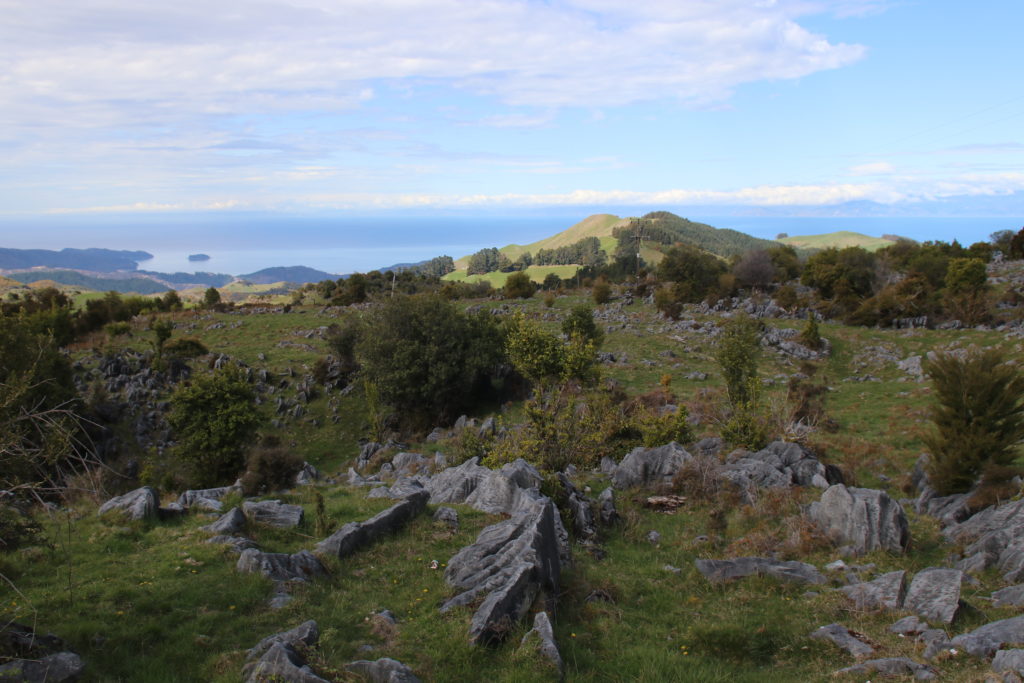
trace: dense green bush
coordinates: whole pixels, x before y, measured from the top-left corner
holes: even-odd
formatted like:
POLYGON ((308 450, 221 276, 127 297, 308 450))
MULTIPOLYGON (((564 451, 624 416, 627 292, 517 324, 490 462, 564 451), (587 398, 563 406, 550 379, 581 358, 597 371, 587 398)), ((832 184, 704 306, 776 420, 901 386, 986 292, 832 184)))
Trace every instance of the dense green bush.
POLYGON ((588 306, 582 304, 573 308, 570 313, 562 322, 562 332, 569 338, 577 338, 593 342, 596 348, 603 343, 604 334, 593 318, 593 312, 588 306))
POLYGON ((758 368, 760 324, 749 316, 739 315, 728 321, 719 336, 714 355, 716 361, 720 367, 726 383, 730 402, 735 406, 748 402, 752 399, 750 386, 757 381, 758 368))
POLYGON ((369 313, 354 345, 355 356, 367 381, 376 387, 381 402, 396 414, 407 427, 427 427, 452 418, 472 408, 493 389, 492 381, 503 359, 501 333, 492 316, 483 314, 471 315, 461 312, 450 302, 437 294, 395 297, 369 313))
POLYGON ((209 352, 206 346, 199 340, 193 337, 181 337, 166 342, 163 347, 163 351, 167 356, 182 358, 194 358, 205 354, 209 352))
POLYGON ((521 271, 510 274, 507 279, 504 286, 504 296, 507 298, 531 298, 536 290, 536 286, 532 281, 527 273, 521 271))
POLYGON ((246 470, 241 479, 243 494, 247 496, 253 496, 290 488, 294 485, 296 475, 302 470, 304 463, 303 459, 283 447, 275 440, 262 443, 251 451, 246 459, 246 470))
POLYGON ((176 443, 173 451, 174 457, 189 468, 192 484, 198 486, 214 486, 233 480, 244 467, 244 454, 256 435, 261 419, 255 403, 255 394, 240 368, 231 364, 212 373, 200 374, 189 382, 178 386, 170 398, 171 408, 168 418, 176 443))
POLYGON ((663 259, 658 265, 657 273, 660 280, 673 283, 670 291, 675 301, 683 303, 694 303, 700 301, 711 292, 717 289, 720 275, 724 274, 727 269, 725 262, 711 254, 687 245, 679 245, 667 250, 663 259))
POLYGON ((932 382, 935 400, 929 411, 934 430, 923 438, 932 455, 929 472, 932 486, 942 495, 969 490, 987 468, 1012 466, 1019 452, 1019 445, 1024 438, 1024 378, 1016 367, 1007 363, 1004 353, 996 348, 981 350, 973 349, 965 353, 941 352, 926 363, 925 369, 932 382))

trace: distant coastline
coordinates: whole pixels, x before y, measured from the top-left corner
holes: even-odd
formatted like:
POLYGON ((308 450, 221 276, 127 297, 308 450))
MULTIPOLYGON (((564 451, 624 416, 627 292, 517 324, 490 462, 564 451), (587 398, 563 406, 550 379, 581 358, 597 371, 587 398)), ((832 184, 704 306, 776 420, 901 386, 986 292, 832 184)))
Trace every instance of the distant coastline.
POLYGON ((189 254, 187 258, 191 262, 201 262, 210 260, 211 257, 207 254, 201 253, 195 254, 189 254))

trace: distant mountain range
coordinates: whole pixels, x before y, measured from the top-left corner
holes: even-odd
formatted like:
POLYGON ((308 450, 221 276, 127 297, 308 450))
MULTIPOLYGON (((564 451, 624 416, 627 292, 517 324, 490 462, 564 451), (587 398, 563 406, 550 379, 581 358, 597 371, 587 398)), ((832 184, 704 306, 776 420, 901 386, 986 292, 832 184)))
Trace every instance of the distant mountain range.
POLYGON ((57 251, 38 249, 22 249, 0 248, 0 269, 6 270, 38 267, 59 268, 69 268, 99 272, 111 272, 124 270, 133 271, 137 269, 137 263, 151 259, 153 255, 144 251, 121 251, 97 248, 79 249, 67 248, 57 251))

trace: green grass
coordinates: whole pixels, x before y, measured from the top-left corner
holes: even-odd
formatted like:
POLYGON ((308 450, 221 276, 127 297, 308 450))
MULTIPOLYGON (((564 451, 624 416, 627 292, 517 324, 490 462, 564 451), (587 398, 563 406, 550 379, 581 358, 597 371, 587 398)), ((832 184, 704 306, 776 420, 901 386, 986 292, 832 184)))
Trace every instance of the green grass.
POLYGON ((894 244, 894 241, 873 237, 850 231, 837 231, 829 233, 816 235, 793 236, 781 239, 776 241, 801 249, 824 249, 832 247, 841 249, 847 247, 856 246, 872 252, 894 244))
MULTIPOLYGON (((443 279, 447 281, 472 283, 484 281, 490 282, 495 289, 503 287, 510 273, 497 272, 469 275, 463 270, 458 270, 445 275, 443 279)), ((579 267, 574 265, 553 265, 549 266, 530 266, 525 271, 533 282, 541 283, 547 275, 553 273, 564 279, 568 279, 574 277, 579 267)))

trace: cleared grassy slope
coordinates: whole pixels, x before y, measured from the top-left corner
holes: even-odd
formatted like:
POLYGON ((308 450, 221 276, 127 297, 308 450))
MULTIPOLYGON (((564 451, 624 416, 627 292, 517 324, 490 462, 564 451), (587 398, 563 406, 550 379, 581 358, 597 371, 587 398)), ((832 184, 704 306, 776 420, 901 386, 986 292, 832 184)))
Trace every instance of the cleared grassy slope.
POLYGON ((841 248, 856 246, 871 252, 890 246, 895 243, 887 239, 878 238, 851 231, 839 231, 816 235, 794 236, 777 240, 782 243, 800 249, 824 249, 832 247, 841 248))

